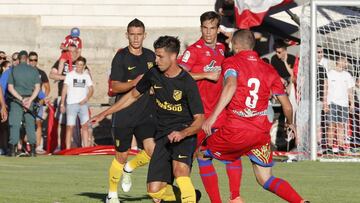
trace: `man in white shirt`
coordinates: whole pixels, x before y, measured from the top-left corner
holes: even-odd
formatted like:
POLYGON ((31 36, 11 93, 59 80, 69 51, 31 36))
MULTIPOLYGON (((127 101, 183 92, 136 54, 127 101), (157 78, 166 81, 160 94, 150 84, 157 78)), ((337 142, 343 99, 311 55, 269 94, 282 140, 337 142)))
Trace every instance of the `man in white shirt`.
POLYGON ((83 147, 89 146, 89 137, 88 126, 89 114, 87 101, 90 99, 93 94, 93 85, 92 80, 90 76, 87 71, 83 71, 86 65, 86 59, 80 56, 76 61, 76 68, 72 71, 67 74, 64 81, 64 86, 62 91, 61 100, 61 112, 66 114, 67 119, 66 126, 66 137, 65 141, 66 145, 66 149, 70 149, 71 145, 71 138, 73 134, 73 130, 76 123, 76 118, 79 117, 81 126, 81 132, 83 147), (65 96, 66 98, 66 108, 65 105, 65 96))
POLYGON ((328 143, 332 149, 333 153, 338 153, 340 148, 342 154, 346 148, 345 143, 345 131, 349 115, 349 100, 350 102, 350 111, 353 112, 354 108, 354 104, 353 89, 355 85, 354 78, 346 70, 348 63, 346 57, 340 56, 336 61, 336 65, 335 69, 328 72, 328 94, 327 101, 324 102, 325 111, 330 111, 329 120, 330 120, 330 124, 328 132, 328 143), (334 146, 335 136, 335 129, 337 133, 336 137, 338 148, 334 146))

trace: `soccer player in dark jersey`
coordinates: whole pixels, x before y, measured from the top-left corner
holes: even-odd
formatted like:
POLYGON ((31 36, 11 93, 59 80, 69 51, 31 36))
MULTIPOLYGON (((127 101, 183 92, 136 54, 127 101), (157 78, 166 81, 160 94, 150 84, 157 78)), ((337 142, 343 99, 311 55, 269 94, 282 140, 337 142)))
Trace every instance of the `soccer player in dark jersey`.
MULTIPOLYGON (((124 192, 129 192, 131 185, 131 180, 130 175, 133 170, 138 167, 149 163, 155 145, 154 136, 156 129, 155 104, 153 95, 150 95, 150 91, 146 91, 133 105, 126 108, 122 111, 114 113, 112 117, 112 131, 116 151, 115 158, 112 162, 109 172, 109 191, 107 199, 108 202, 118 202, 117 188, 119 181, 122 175, 122 188, 124 192), (131 147, 131 142, 135 134, 139 146, 144 149, 137 154, 133 159, 127 163, 128 151, 131 147)), ((146 36, 144 23, 137 19, 133 19, 128 25, 126 35, 129 42, 128 46, 119 50, 113 58, 111 72, 110 76, 112 92, 117 94, 116 101, 118 101, 134 88, 145 73, 155 64, 155 53, 148 49, 143 48, 142 44, 146 36)))
POLYGON ((261 60, 256 53, 252 50, 255 44, 255 39, 251 31, 244 30, 234 32, 232 40, 233 49, 236 54, 224 61, 223 68, 225 84, 220 98, 213 112, 203 125, 203 129, 209 136, 212 132, 212 127, 217 117, 226 107, 227 119, 224 125, 207 139, 207 144, 208 150, 204 151, 206 155, 222 160, 232 161, 237 159, 243 155, 247 155, 251 160, 254 172, 258 182, 265 189, 274 193, 288 202, 297 203, 304 202, 303 198, 294 190, 288 182, 282 179, 272 176, 272 165, 273 167, 272 154, 270 148, 270 131, 271 125, 266 113, 268 105, 268 100, 271 93, 277 97, 281 104, 287 120, 287 127, 295 131, 292 118, 292 107, 280 78, 275 69, 261 60))
MULTIPOLYGON (((196 42, 187 48, 180 60, 179 65, 189 72, 196 81, 198 86, 201 98, 203 103, 205 114, 205 118, 209 117, 216 105, 216 104, 220 97, 223 84, 223 80, 220 76, 221 72, 221 65, 224 59, 225 46, 221 43, 217 43, 217 33, 219 32, 220 18, 221 18, 215 11, 210 11, 202 14, 200 18, 201 26, 201 38, 196 42)), ((197 159, 199 164, 199 172, 204 186, 212 203, 220 203, 222 202, 219 190, 217 174, 212 162, 212 159, 204 158, 200 155, 197 159)), ((241 158, 233 162, 225 162, 227 175, 232 178, 229 178, 230 198, 230 202, 238 202, 240 198, 240 188, 242 169, 241 158)), ((217 119, 216 123, 213 126, 214 129, 219 128, 225 120, 225 111, 217 119)), ((200 131, 197 136, 198 142, 198 147, 202 143, 206 136, 204 132, 200 131)))
POLYGON ((157 202, 162 200, 167 201, 196 202, 196 193, 190 178, 190 174, 193 156, 196 146, 196 134, 200 130, 204 119, 202 102, 195 82, 188 72, 179 67, 176 60, 180 47, 180 43, 177 38, 169 36, 161 36, 154 43, 157 67, 151 68, 143 77, 133 89, 125 95, 111 107, 93 118, 91 121, 96 123, 102 120, 105 116, 125 108, 140 99, 148 91, 153 88, 155 97, 158 122, 157 132, 155 136, 156 144, 150 163, 147 180, 148 184, 148 194, 157 202), (171 185, 174 179, 179 187, 180 197, 176 196, 178 189, 171 185))

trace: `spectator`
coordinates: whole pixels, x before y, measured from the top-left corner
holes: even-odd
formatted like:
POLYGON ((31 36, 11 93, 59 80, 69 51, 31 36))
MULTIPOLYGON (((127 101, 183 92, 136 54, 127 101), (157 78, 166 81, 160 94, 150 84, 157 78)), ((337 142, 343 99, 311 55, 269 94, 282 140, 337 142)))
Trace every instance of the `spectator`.
POLYGON ((30 156, 36 156, 36 152, 35 149, 36 145, 35 126, 35 119, 33 114, 32 116, 33 107, 33 103, 39 92, 40 88, 40 83, 39 74, 37 70, 27 64, 28 58, 28 53, 25 51, 21 51, 18 55, 20 64, 16 66, 11 73, 9 77, 8 83, 8 89, 12 96, 12 99, 10 103, 9 121, 10 129, 10 156, 15 156, 15 147, 19 140, 21 124, 22 119, 24 116, 26 133, 30 144, 30 156), (26 107, 29 111, 25 110, 26 107))
POLYGON ((7 119, 8 114, 7 111, 6 105, 3 94, 2 95, 1 85, 0 88, 0 109, 1 107, 0 113, 1 117, 0 130, 0 155, 4 155, 7 148, 8 135, 7 130, 8 125, 4 124, 7 119))
MULTIPOLYGON (((66 128, 66 113, 61 113, 60 108, 60 103, 62 91, 63 86, 65 77, 70 70, 76 68, 76 66, 75 62, 77 58, 75 58, 76 54, 72 55, 71 54, 71 58, 67 57, 68 58, 64 57, 68 60, 60 60, 62 59, 57 60, 53 66, 49 75, 49 78, 58 81, 58 97, 55 101, 56 113, 56 118, 58 121, 60 125, 59 124, 60 132, 60 138, 65 138, 66 128)), ((70 47, 71 52, 75 53, 76 51, 76 47, 74 46, 70 46, 71 48, 70 47)), ((65 148, 65 144, 61 143, 61 148, 65 148)), ((84 69, 88 71, 88 67, 84 67, 86 68, 84 69)), ((70 56, 65 54, 62 56, 70 56)), ((63 140, 65 139, 60 139, 63 140)))
POLYGON ((321 123, 323 119, 322 118, 323 112, 322 110, 328 105, 327 102, 328 79, 327 74, 327 69, 320 63, 323 57, 323 50, 321 46, 318 46, 317 49, 317 101, 317 110, 316 114, 317 118, 317 137, 318 149, 318 153, 322 153, 321 147, 322 133, 321 123))
POLYGON ((328 143, 332 149, 332 153, 343 153, 347 148, 345 145, 346 133, 345 131, 349 115, 349 100, 350 102, 350 111, 353 112, 354 110, 354 104, 353 89, 355 85, 355 82, 351 75, 345 70, 348 65, 347 59, 343 56, 339 56, 336 60, 336 65, 335 69, 328 72, 328 80, 327 105, 325 105, 325 111, 330 111, 330 118, 329 116, 330 123, 328 132, 328 143), (334 146, 336 140, 338 145, 339 146, 334 146), (335 139, 335 130, 337 133, 336 135, 337 139, 335 139))
POLYGON ((2 75, 2 73, 3 73, 10 68, 11 64, 10 61, 4 60, 6 61, 2 61, 0 64, 0 75, 2 75))
POLYGON ((69 47, 72 43, 73 44, 78 48, 75 59, 76 57, 77 59, 80 55, 81 57, 82 41, 79 36, 80 36, 80 29, 76 27, 75 27, 71 29, 70 35, 67 35, 62 43, 61 42, 60 49, 63 51, 61 52, 65 52, 69 51, 69 47))
POLYGON ((284 83, 285 81, 286 87, 291 81, 292 76, 293 78, 293 69, 295 61, 295 56, 292 55, 287 53, 287 44, 282 40, 276 40, 274 44, 274 49, 276 53, 271 59, 271 65, 275 68, 282 79, 284 83))
MULTIPOLYGON (((29 65, 30 65, 36 69, 39 73, 39 77, 41 82, 40 87, 40 91, 43 91, 45 97, 39 101, 38 106, 39 107, 38 112, 38 116, 43 118, 45 99, 47 96, 48 98, 50 91, 50 86, 49 81, 47 75, 44 71, 37 67, 38 63, 38 54, 35 52, 30 52, 29 55, 29 65)), ((42 145, 43 141, 42 136, 42 120, 38 118, 36 118, 36 153, 39 154, 44 154, 45 152, 43 149, 42 145)))
POLYGON ((7 59, 6 54, 4 51, 0 51, 0 64, 6 60, 7 59))
POLYGON ((13 53, 11 59, 12 57, 12 67, 14 67, 18 65, 19 65, 19 56, 18 58, 19 52, 15 52, 13 53))
POLYGON ((71 140, 77 116, 79 116, 81 127, 81 132, 83 147, 89 147, 89 137, 88 126, 89 114, 87 101, 90 99, 93 94, 93 84, 90 76, 85 70, 86 63, 86 59, 80 56, 76 61, 76 66, 75 70, 68 73, 65 78, 64 85, 62 90, 61 101, 61 105, 60 105, 62 113, 67 113, 66 130, 66 149, 70 149, 71 145, 71 140), (65 96, 66 98, 66 109, 65 106, 65 96))

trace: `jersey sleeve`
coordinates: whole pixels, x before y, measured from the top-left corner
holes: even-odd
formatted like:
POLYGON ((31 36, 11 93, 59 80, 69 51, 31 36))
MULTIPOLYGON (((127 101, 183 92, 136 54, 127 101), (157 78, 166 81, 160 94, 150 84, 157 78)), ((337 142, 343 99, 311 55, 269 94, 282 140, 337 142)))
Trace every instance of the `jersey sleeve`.
POLYGON ((198 88, 198 87, 196 84, 195 79, 194 81, 191 77, 191 75, 186 83, 186 92, 188 105, 192 114, 193 115, 200 114, 204 114, 204 111, 202 102, 198 88))
POLYGON ((236 77, 238 76, 238 72, 236 68, 235 67, 234 62, 233 64, 230 57, 229 59, 227 59, 223 62, 222 67, 222 75, 224 78, 225 81, 228 77, 236 77))
POLYGON ((141 80, 137 83, 136 88, 137 91, 141 94, 145 93, 147 91, 151 88, 152 83, 151 82, 152 77, 153 77, 154 68, 152 68, 148 70, 144 75, 141 80))
POLYGON ((121 62, 121 57, 120 52, 117 52, 117 53, 114 57, 112 61, 110 77, 110 80, 123 82, 124 74, 124 70, 122 66, 123 66, 121 62))
POLYGON ((286 95, 285 88, 282 82, 280 77, 276 71, 277 70, 272 69, 271 78, 272 78, 271 80, 270 89, 273 95, 278 96, 282 95, 286 95))
POLYGON ((189 47, 184 53, 181 57, 179 61, 179 65, 184 68, 186 68, 190 72, 194 65, 197 60, 197 55, 195 49, 191 47, 189 47))

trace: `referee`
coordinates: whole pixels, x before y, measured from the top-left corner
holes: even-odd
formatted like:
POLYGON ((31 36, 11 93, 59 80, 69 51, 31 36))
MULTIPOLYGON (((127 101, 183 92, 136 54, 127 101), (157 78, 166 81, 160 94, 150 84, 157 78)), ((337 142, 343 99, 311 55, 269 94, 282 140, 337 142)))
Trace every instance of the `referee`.
MULTIPOLYGON (((132 105, 120 112, 116 112, 112 117, 112 132, 116 151, 115 158, 112 162, 109 172, 109 192, 106 202, 119 202, 117 191, 119 181, 122 175, 122 188, 124 192, 129 192, 131 185, 131 180, 130 175, 132 170, 149 162, 155 145, 154 136, 156 128, 155 107, 154 98, 147 90, 140 99, 132 105), (143 150, 138 153, 132 160, 126 163, 128 155, 128 151, 131 147, 133 135, 135 135, 138 144, 143 150)), ((146 36, 144 23, 137 19, 133 19, 128 25, 126 34, 129 44, 128 46, 118 51, 113 59, 110 77, 112 93, 116 93, 116 101, 118 101, 137 84, 145 72, 152 67, 155 62, 155 56, 154 52, 141 46, 146 36)))
POLYGON ((180 47, 180 43, 177 38, 169 36, 161 36, 154 43, 157 67, 150 69, 132 90, 124 96, 111 107, 91 119, 91 122, 95 123, 100 121, 110 114, 124 109, 140 99, 142 95, 148 91, 151 87, 154 89, 155 95, 158 123, 157 132, 155 136, 156 144, 153 155, 150 162, 147 180, 148 184, 148 194, 157 202, 162 200, 167 201, 172 201, 181 200, 181 202, 196 202, 196 193, 190 178, 190 174, 193 154, 196 147, 196 133, 199 131, 204 120, 204 114, 202 103, 196 83, 188 73, 178 66, 176 61, 180 47), (176 189, 171 185, 174 178, 180 190, 181 197, 175 197, 176 189))

